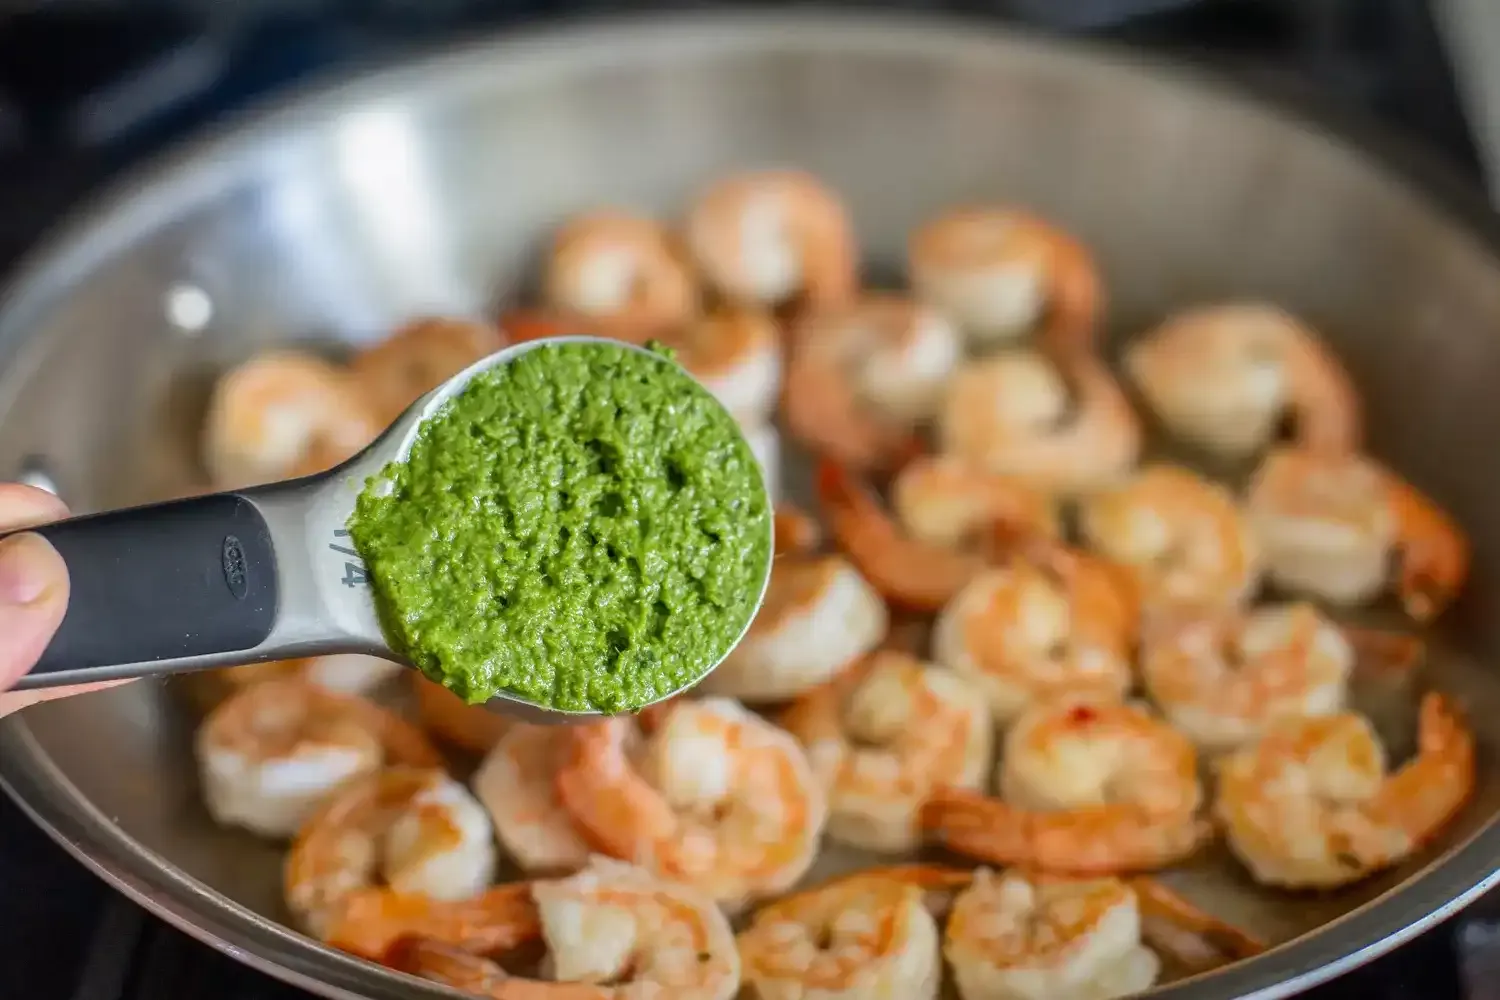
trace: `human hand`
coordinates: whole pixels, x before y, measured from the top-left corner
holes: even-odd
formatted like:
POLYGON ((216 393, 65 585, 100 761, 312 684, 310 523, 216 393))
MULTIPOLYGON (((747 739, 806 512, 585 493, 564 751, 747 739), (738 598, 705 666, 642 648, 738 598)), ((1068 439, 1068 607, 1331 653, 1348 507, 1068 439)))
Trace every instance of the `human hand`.
MULTIPOLYGON (((69 581, 66 565, 52 546, 37 534, 25 533, 0 539, 0 693, 0 717, 34 703, 124 683, 116 681, 21 692, 7 690, 36 663, 62 621, 68 601, 69 581)), ((58 498, 45 491, 18 484, 0 483, 0 533, 51 522, 68 516, 68 509, 58 498)))

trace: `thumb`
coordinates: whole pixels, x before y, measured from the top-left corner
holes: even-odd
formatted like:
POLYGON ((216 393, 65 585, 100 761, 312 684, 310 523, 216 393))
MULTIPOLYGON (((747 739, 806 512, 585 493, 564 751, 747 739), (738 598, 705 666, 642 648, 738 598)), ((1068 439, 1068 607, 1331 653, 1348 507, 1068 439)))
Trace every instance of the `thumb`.
POLYGON ((63 619, 67 603, 69 582, 66 564, 49 542, 35 533, 23 533, 0 539, 0 690, 7 689, 36 663, 63 619))

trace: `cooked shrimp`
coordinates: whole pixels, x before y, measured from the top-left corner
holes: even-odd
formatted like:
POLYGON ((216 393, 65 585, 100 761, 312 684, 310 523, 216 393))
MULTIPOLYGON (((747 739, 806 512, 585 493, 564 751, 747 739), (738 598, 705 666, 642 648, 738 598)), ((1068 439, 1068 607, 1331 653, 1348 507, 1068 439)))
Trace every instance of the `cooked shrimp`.
POLYGON ((1467 536, 1437 504, 1392 472, 1365 456, 1320 454, 1311 450, 1283 448, 1270 453, 1256 474, 1248 492, 1247 509, 1264 546, 1270 579, 1286 589, 1310 594, 1345 606, 1367 603, 1388 586, 1393 587, 1407 613, 1422 623, 1438 616, 1463 588, 1469 571, 1470 553, 1467 536))
POLYGON ((392 953, 402 941, 416 938, 470 955, 496 954, 517 949, 538 939, 542 930, 533 897, 531 882, 511 882, 490 887, 472 896, 456 900, 436 899, 425 894, 399 892, 386 886, 361 888, 349 892, 331 912, 325 926, 324 941, 333 947, 370 960, 391 964, 392 953))
POLYGON ((1221 763, 1215 813, 1225 830, 1229 845, 1260 883, 1288 888, 1331 888, 1351 883, 1402 861, 1439 834, 1466 803, 1474 787, 1474 738, 1454 706, 1440 694, 1427 694, 1421 703, 1417 755, 1396 772, 1387 776, 1385 751, 1368 719, 1353 713, 1283 721, 1260 741, 1225 758, 1221 763))
POLYGON ((1128 568, 1136 578, 1140 598, 1146 612, 1238 607, 1252 595, 1260 582, 1261 558, 1257 536, 1231 491, 1184 468, 1160 464, 1148 467, 1127 482, 1086 499, 1081 512, 1084 536, 1107 558, 1128 568))
POLYGON ((472 781, 475 794, 488 810, 501 844, 523 871, 559 872, 577 870, 588 861, 589 850, 557 794, 554 777, 569 738, 566 727, 515 723, 485 759, 472 781))
POLYGON ((428 679, 415 670, 410 675, 418 718, 423 726, 443 741, 468 752, 481 755, 489 752, 508 730, 511 720, 482 706, 469 704, 443 686, 428 679))
POLYGON ((909 252, 911 280, 920 298, 940 308, 960 325, 967 337, 979 347, 1015 340, 1042 322, 1041 338, 1053 345, 1066 347, 1091 346, 1101 314, 1103 294, 1097 266, 1083 245, 1053 225, 1028 213, 1008 208, 960 208, 948 212, 920 227, 911 238, 909 252))
POLYGON ((1171 432, 1225 457, 1242 457, 1268 446, 1288 416, 1293 419, 1296 439, 1317 451, 1341 453, 1357 450, 1361 442, 1361 409, 1356 389, 1340 362, 1313 331, 1284 311, 1264 304, 1231 304, 1191 310, 1173 318, 1131 345, 1125 356, 1125 367, 1149 404, 1171 432))
POLYGON ((1308 603, 1267 606, 1251 612, 1222 613, 1163 623, 1149 630, 1142 645, 1141 664, 1146 689, 1169 721, 1207 752, 1225 751, 1257 739, 1267 727, 1280 719, 1334 714, 1342 710, 1356 657, 1354 648, 1342 630, 1308 603))
POLYGON ((837 195, 808 173, 792 170, 770 170, 741 173, 721 179, 704 192, 690 210, 686 222, 688 242, 699 268, 720 294, 737 303, 767 307, 778 306, 795 300, 812 307, 842 306, 852 299, 857 290, 858 251, 849 217, 837 195))
POLYGON ((1124 704, 1104 704, 1068 699, 1033 708, 1016 721, 1006 736, 1000 767, 1000 800, 969 791, 941 790, 923 808, 923 823, 949 848, 994 864, 1013 864, 1044 871, 1089 875, 1158 868, 1176 862, 1197 848, 1209 831, 1196 815, 1202 798, 1193 745, 1185 736, 1138 708, 1124 704))
POLYGON ((745 636, 720 666, 710 673, 701 684, 702 691, 755 702, 779 701, 792 698, 828 680, 853 659, 877 647, 888 627, 888 611, 880 596, 850 563, 838 556, 785 555, 775 560, 765 600, 745 636))
POLYGON ((876 292, 844 307, 811 314, 799 327, 787 369, 783 411, 788 431, 810 448, 857 469, 890 467, 904 457, 918 426, 938 412, 948 383, 961 362, 961 345, 956 331, 938 312, 896 295, 876 292))
POLYGON ((1171 969, 1189 975, 1255 956, 1267 950, 1266 942, 1203 911, 1156 879, 1148 877, 1132 877, 1127 883, 1135 895, 1140 913, 1142 938, 1160 956, 1169 961, 1171 969))
POLYGON ((355 376, 361 381, 382 425, 388 425, 420 397, 479 360, 499 350, 504 343, 498 329, 490 324, 458 319, 428 317, 410 322, 382 341, 357 353, 350 364, 355 376))
POLYGON ((728 699, 679 702, 645 744, 639 765, 632 762, 630 746, 636 723, 622 716, 573 730, 571 752, 556 776, 560 798, 588 840, 605 853, 638 863, 670 879, 692 882, 725 906, 737 906, 752 898, 784 891, 804 874, 814 859, 826 817, 825 798, 801 748, 791 736, 728 699))
POLYGON ((978 575, 941 611, 933 632, 934 659, 972 682, 984 694, 997 722, 1008 724, 1030 706, 1072 693, 1107 702, 1123 700, 1132 683, 1131 657, 1136 633, 1136 609, 1129 590, 1112 570, 1086 555, 1048 546, 1037 553, 1018 554, 1003 565, 978 575))
POLYGON ((928 793, 937 785, 976 789, 983 783, 992 755, 993 729, 979 694, 957 675, 899 652, 876 652, 833 681, 803 696, 782 715, 779 723, 800 741, 827 795, 829 807, 829 837, 867 850, 906 853, 920 846, 919 810, 928 793))
POLYGON ((438 900, 456 900, 477 895, 492 881, 495 867, 494 835, 485 811, 466 789, 439 770, 396 767, 368 775, 339 789, 300 829, 285 863, 284 888, 288 907, 306 930, 322 938, 340 921, 339 909, 350 894, 381 881, 398 893, 422 895, 438 900))
POLYGON ((656 221, 612 209, 580 215, 564 225, 555 236, 543 278, 544 298, 552 307, 585 320, 603 333, 638 342, 691 321, 698 311, 698 290, 689 262, 669 231, 656 221))
POLYGON ((891 490, 902 522, 892 519, 868 485, 835 462, 824 460, 819 469, 817 491, 833 539, 878 591, 898 606, 915 611, 936 611, 988 566, 989 558, 1012 541, 1054 538, 1060 529, 1055 508, 1044 495, 1007 477, 985 473, 951 459, 915 460, 904 467, 891 490))
POLYGON ((782 347, 776 326, 766 314, 748 310, 725 310, 690 321, 658 338, 675 351, 677 361, 712 393, 744 428, 766 424, 774 415, 781 385, 782 367, 782 347))
POLYGON ((964 546, 998 535, 1031 540, 1056 539, 1061 531, 1058 506, 1054 498, 1011 477, 987 472, 950 456, 920 456, 904 465, 893 481, 891 492, 892 506, 900 523, 915 540, 933 545, 964 546))
POLYGON ((924 889, 950 890, 969 882, 969 873, 924 866, 899 866, 858 873, 785 897, 760 908, 738 939, 744 977, 759 1000, 895 1000, 933 1000, 942 980, 938 927, 924 902, 924 889))
POLYGON ((216 487, 236 488, 289 478, 303 464, 309 452, 319 447, 330 466, 351 457, 374 440, 385 427, 351 374, 316 356, 283 350, 264 353, 227 372, 216 384, 208 408, 204 433, 204 458, 216 487))
POLYGON ((1136 894, 1123 882, 1114 878, 1084 880, 1037 877, 1014 872, 999 876, 982 868, 955 901, 944 938, 944 953, 954 972, 955 985, 962 1000, 1109 1000, 1149 989, 1155 982, 1161 966, 1158 957, 1142 943, 1142 921, 1136 894))
POLYGON ((938 422, 943 451, 995 472, 1015 476, 1047 490, 1065 493, 1085 492, 1117 481, 1135 466, 1143 443, 1140 424, 1119 384, 1101 362, 1086 352, 1069 353, 1063 363, 1055 363, 1037 351, 1015 349, 964 365, 953 378, 938 422))
POLYGON ((387 958, 395 968, 497 1000, 655 1000, 666 997, 684 1000, 731 1000, 740 985, 740 961, 731 929, 721 911, 691 888, 659 881, 641 870, 601 858, 570 879, 532 883, 531 893, 535 901, 552 981, 545 982, 509 976, 499 965, 441 941, 407 938, 387 958))
POLYGON ((241 827, 266 837, 290 837, 329 793, 354 779, 376 772, 385 762, 424 767, 440 766, 441 757, 419 730, 392 713, 358 697, 333 693, 297 677, 284 677, 245 687, 215 708, 196 733, 195 747, 204 799, 210 815, 221 824, 241 827))

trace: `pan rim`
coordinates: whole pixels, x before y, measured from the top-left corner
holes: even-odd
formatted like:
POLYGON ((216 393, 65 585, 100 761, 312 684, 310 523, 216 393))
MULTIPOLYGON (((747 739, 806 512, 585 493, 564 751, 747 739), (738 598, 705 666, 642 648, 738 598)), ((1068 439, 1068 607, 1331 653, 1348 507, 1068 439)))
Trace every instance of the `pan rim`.
MULTIPOLYGON (((1184 60, 1096 41, 1066 39, 964 17, 833 11, 752 12, 734 10, 618 17, 548 24, 471 40, 386 66, 315 80, 189 139, 131 169, 67 215, 6 278, 0 312, 0 359, 16 367, 6 377, 25 376, 28 360, 40 361, 25 332, 80 271, 87 271, 148 230, 159 202, 193 205, 222 190, 269 152, 266 138, 316 129, 319 123, 391 92, 423 89, 442 77, 446 87, 496 86, 495 77, 530 82, 580 66, 643 61, 660 52, 689 52, 697 57, 741 51, 818 49, 836 39, 839 48, 907 53, 929 50, 990 61, 1009 53, 1056 61, 1081 61, 1116 74, 1169 87, 1197 86, 1215 103, 1308 132, 1317 124, 1333 134, 1317 136, 1406 188, 1457 230, 1477 240, 1500 262, 1500 224, 1483 197, 1436 157, 1356 114, 1294 100, 1291 107, 1226 74, 1184 60), (579 49, 598 58, 581 61, 579 49)), ((458 992, 343 955, 245 907, 192 878, 118 828, 87 801, 36 742, 20 714, 0 721, 0 787, 65 850, 117 889, 169 924, 263 973, 326 997, 460 997, 458 992)), ((1168 1000, 1230 996, 1272 1000, 1318 985, 1386 953, 1442 921, 1500 882, 1493 858, 1500 854, 1500 824, 1493 817, 1470 837, 1394 888, 1333 921, 1249 961, 1160 987, 1147 995, 1168 1000)))

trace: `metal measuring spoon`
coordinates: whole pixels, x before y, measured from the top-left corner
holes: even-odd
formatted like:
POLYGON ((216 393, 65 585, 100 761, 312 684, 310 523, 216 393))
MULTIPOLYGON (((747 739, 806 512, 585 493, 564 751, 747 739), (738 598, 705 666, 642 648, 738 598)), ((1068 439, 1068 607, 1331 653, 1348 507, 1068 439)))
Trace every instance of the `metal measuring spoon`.
MULTIPOLYGON (((47 538, 62 555, 71 577, 71 596, 64 621, 38 663, 14 687, 23 690, 339 653, 360 653, 405 663, 388 643, 379 622, 365 568, 344 527, 367 480, 409 452, 420 426, 480 372, 509 363, 535 347, 572 343, 606 344, 650 354, 645 349, 595 337, 574 336, 524 342, 480 360, 416 401, 375 442, 344 464, 315 476, 253 488, 79 517, 31 529, 47 538)), ((536 722, 584 721, 600 713, 560 711, 502 693, 485 704, 490 710, 536 722)), ((755 604, 763 602, 770 575, 770 559, 755 604)))

